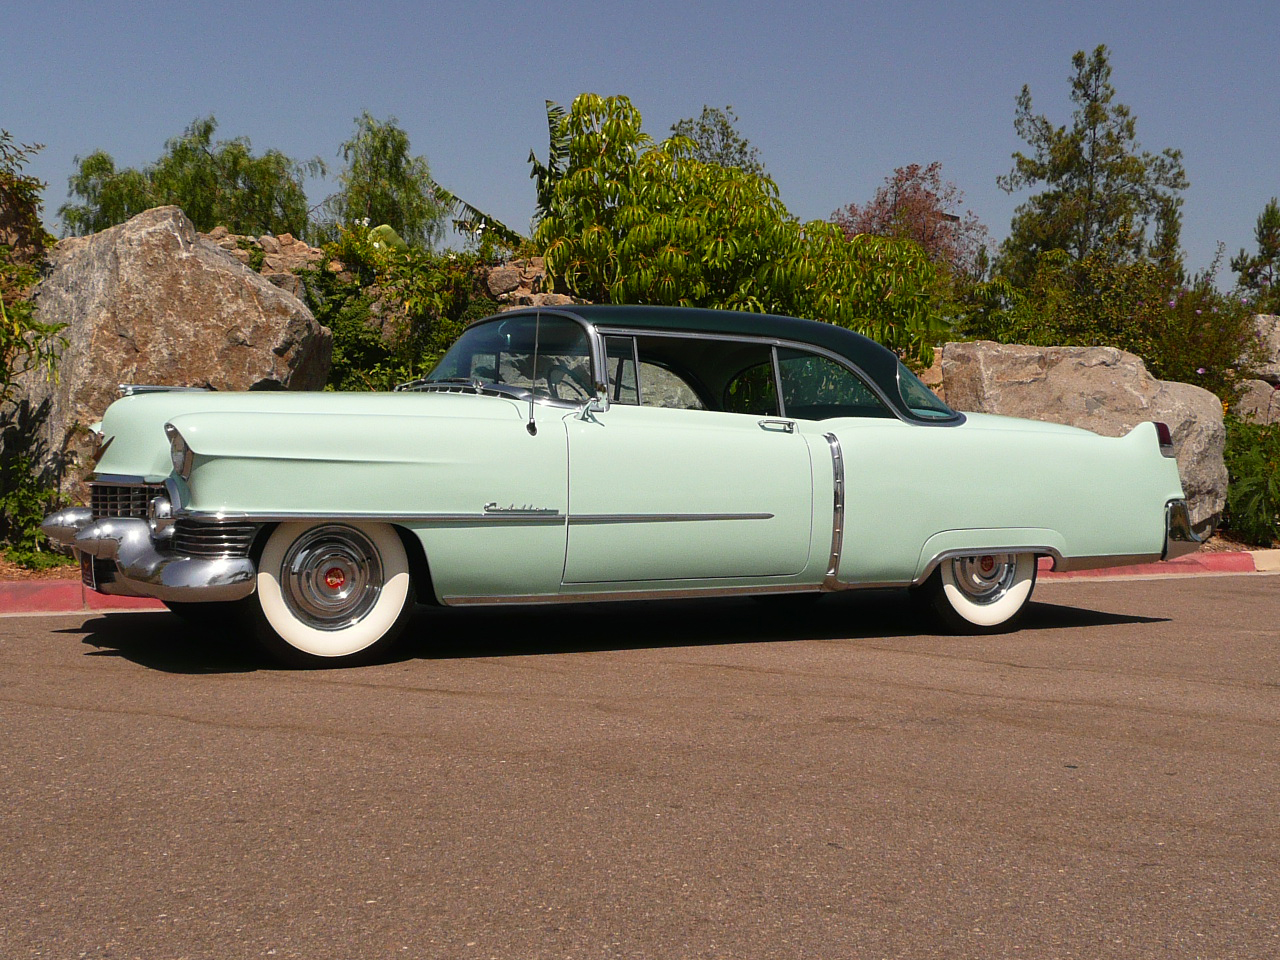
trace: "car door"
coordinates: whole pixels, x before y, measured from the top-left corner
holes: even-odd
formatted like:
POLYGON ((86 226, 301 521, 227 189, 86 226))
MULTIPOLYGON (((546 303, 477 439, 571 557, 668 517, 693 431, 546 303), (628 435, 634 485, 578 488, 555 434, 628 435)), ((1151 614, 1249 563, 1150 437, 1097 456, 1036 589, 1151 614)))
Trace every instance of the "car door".
POLYGON ((569 456, 569 530, 564 580, 566 585, 648 581, 699 581, 728 578, 788 576, 798 573, 808 561, 811 538, 813 486, 809 447, 794 423, 779 417, 762 368, 737 377, 734 397, 740 411, 705 409, 712 404, 690 399, 707 387, 685 383, 676 372, 639 361, 640 384, 629 385, 611 375, 613 400, 607 410, 567 421, 569 456), (671 406, 638 405, 641 398, 671 406))

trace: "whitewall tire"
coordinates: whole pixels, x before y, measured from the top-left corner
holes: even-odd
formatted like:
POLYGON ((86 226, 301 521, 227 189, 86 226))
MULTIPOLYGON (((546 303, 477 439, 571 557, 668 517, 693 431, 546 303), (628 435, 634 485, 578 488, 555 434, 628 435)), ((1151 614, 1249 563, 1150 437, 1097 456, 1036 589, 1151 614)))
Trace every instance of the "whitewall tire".
POLYGON ((980 633, 1011 629, 1023 612, 1031 596, 1036 578, 1037 558, 1031 553, 1000 553, 955 557, 944 560, 920 588, 922 598, 943 626, 953 632, 980 633))
POLYGON ((414 597, 407 554, 395 529, 386 523, 336 522, 283 522, 270 534, 259 562, 256 589, 258 638, 274 658, 295 666, 343 666, 370 661, 396 640, 412 608, 414 597))

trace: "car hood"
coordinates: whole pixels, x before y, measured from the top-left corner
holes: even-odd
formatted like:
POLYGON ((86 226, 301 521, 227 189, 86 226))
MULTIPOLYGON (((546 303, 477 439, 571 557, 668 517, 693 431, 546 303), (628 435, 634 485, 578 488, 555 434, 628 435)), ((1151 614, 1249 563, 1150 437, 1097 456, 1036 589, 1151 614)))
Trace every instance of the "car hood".
POLYGON ((225 415, 244 424, 243 414, 265 415, 291 419, 295 424, 313 422, 317 433, 326 432, 326 422, 342 420, 344 431, 350 429, 354 418, 369 418, 368 425, 385 420, 405 420, 404 429, 413 431, 425 421, 442 419, 507 420, 528 415, 528 405, 509 398, 481 395, 429 392, 368 393, 257 391, 247 392, 160 392, 123 397, 108 408, 100 427, 104 452, 95 470, 98 476, 142 477, 148 482, 162 482, 170 473, 169 442, 164 430, 165 424, 191 414, 225 415))

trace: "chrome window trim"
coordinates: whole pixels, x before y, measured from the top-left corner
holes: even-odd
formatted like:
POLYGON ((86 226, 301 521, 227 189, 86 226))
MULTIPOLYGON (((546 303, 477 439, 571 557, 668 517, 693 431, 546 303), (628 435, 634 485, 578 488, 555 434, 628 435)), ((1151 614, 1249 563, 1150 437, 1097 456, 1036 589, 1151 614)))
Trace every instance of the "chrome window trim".
MULTIPOLYGON (((774 370, 777 377, 776 348, 780 347, 793 349, 830 359, 857 376, 899 421, 913 425, 947 427, 959 426, 966 421, 965 415, 958 410, 954 419, 939 420, 911 417, 903 413, 898 402, 893 401, 867 373, 847 358, 838 353, 810 343, 767 337, 756 337, 739 334, 713 334, 683 331, 650 330, 604 325, 598 328, 602 337, 612 335, 642 337, 689 339, 768 345, 774 347, 774 370)), ((779 407, 783 408, 783 399, 779 391, 779 407)))

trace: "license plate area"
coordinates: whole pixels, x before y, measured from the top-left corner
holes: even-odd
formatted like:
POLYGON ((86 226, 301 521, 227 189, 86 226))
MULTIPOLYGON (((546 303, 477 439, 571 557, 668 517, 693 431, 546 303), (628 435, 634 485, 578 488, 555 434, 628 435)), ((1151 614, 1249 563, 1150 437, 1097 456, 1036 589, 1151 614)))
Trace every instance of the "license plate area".
POLYGON ((84 586, 94 590, 97 590, 97 582, 94 568, 93 557, 89 554, 85 552, 81 552, 79 557, 80 563, 81 580, 84 586))

